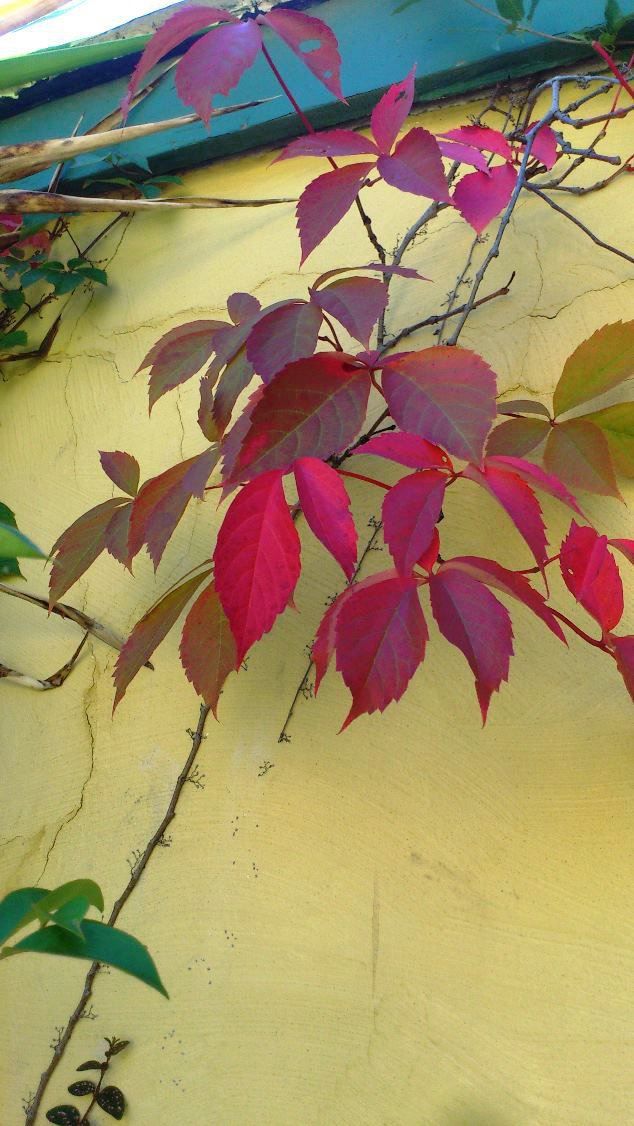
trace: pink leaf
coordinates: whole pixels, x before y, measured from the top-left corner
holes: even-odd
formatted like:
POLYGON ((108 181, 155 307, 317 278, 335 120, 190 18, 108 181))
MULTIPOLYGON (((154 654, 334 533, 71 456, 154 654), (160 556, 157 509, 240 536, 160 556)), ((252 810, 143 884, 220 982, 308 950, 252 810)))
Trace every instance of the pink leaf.
POLYGON ((613 629, 620 621, 624 607, 622 582, 617 564, 608 549, 606 536, 599 536, 593 528, 579 525, 573 520, 566 538, 561 545, 560 558, 561 573, 566 585, 575 598, 600 625, 604 633, 613 629))
POLYGON ((504 135, 497 130, 485 127, 473 125, 467 125, 440 134, 443 138, 481 150, 498 154, 508 161, 512 159, 513 153, 511 148, 504 135))
MULTIPOLYGON (((531 150, 531 156, 535 157, 549 170, 553 167, 557 159, 557 139, 552 129, 547 126, 542 126, 535 135, 532 141, 531 150)), ((537 123, 532 121, 526 128, 526 133, 537 123)))
POLYGON ((248 650, 261 636, 270 630, 277 617, 290 602, 300 573, 300 541, 284 495, 281 472, 272 471, 264 474, 241 489, 230 505, 219 532, 214 555, 216 589, 230 624, 237 648, 237 664, 241 663, 248 650))
POLYGON ((336 280, 322 289, 311 289, 311 299, 328 314, 338 320, 352 337, 368 348, 373 328, 387 307, 388 293, 385 283, 377 279, 361 277, 351 277, 336 280))
POLYGON ((496 377, 484 360, 476 353, 457 347, 438 346, 389 358, 384 368, 382 384, 392 417, 404 431, 412 432, 462 458, 479 463, 488 432, 496 415, 496 377))
POLYGON ((463 472, 464 477, 484 487, 503 507, 530 548, 538 564, 542 565, 546 558, 546 534, 540 506, 530 487, 517 475, 491 464, 487 460, 482 471, 473 465, 468 465, 463 472))
POLYGON ((546 420, 535 418, 511 418, 496 426, 489 435, 487 442, 487 455, 511 455, 521 458, 539 446, 549 434, 550 429, 549 424, 546 420))
POLYGON ((227 311, 232 321, 237 325, 256 317, 261 310, 261 306, 259 300, 250 294, 243 292, 235 292, 227 298, 227 311))
POLYGON ((302 136, 290 142, 275 159, 274 163, 282 160, 304 156, 321 157, 339 157, 369 155, 378 155, 378 150, 373 141, 352 130, 344 129, 332 129, 302 136))
POLYGON ((634 635, 620 636, 611 636, 609 640, 615 655, 617 666, 631 697, 634 701, 634 635))
POLYGON ((609 545, 621 552, 630 563, 634 564, 634 540, 630 539, 622 539, 617 538, 608 540, 609 545))
POLYGON ((452 142, 438 141, 439 148, 442 156, 453 161, 471 165, 478 170, 488 175, 489 173, 489 167, 486 159, 479 150, 462 144, 452 142))
POLYGON ((414 127, 397 143, 392 156, 383 155, 378 159, 377 168, 384 181, 399 190, 443 202, 451 203, 441 155, 436 138, 422 127, 414 127))
POLYGON ((442 570, 431 577, 429 585, 433 615, 443 636, 464 654, 475 677, 476 689, 484 725, 491 696, 508 677, 510 658, 513 654, 513 635, 510 617, 507 610, 490 592, 487 588, 464 573, 442 570))
POLYGON ((556 424, 550 430, 544 452, 544 462, 550 472, 575 488, 598 494, 622 499, 616 480, 607 439, 599 427, 582 418, 556 424))
POLYGON ((414 434, 401 432, 381 434, 373 437, 353 451, 353 456, 358 455, 364 456, 369 454, 385 458, 410 468, 419 469, 445 468, 453 471, 453 466, 447 454, 438 446, 414 434))
POLYGON ((128 545, 130 522, 132 510, 132 501, 122 505, 115 510, 109 522, 105 532, 105 546, 110 555, 125 567, 130 569, 130 558, 128 545))
POLYGON ((348 580, 352 577, 357 556, 357 533, 350 511, 350 500, 344 485, 338 473, 323 461, 312 457, 303 457, 294 462, 294 471, 300 505, 309 526, 315 535, 341 566, 348 580))
POLYGON ((214 351, 216 332, 224 327, 224 323, 216 320, 199 320, 178 326, 167 333, 154 345, 140 365, 137 371, 150 367, 149 388, 149 412, 162 395, 183 383, 198 372, 209 359, 214 351))
MULTIPOLYGON (((232 480, 237 460, 241 450, 244 439, 249 430, 251 423, 251 417, 256 405, 261 399, 265 389, 263 385, 259 385, 251 394, 244 408, 237 418, 229 431, 223 436, 221 446, 222 464, 221 475, 224 481, 232 480)), ((224 488, 222 495, 223 499, 234 489, 224 488)))
POLYGON ((436 526, 433 531, 431 540, 428 546, 421 555, 418 561, 418 565, 430 573, 437 562, 440 551, 440 535, 436 526))
POLYGON ((313 289, 316 289, 332 278, 345 273, 355 273, 361 270, 381 272, 385 277, 394 275, 418 280, 429 281, 415 270, 409 267, 398 266, 379 263, 368 264, 347 267, 333 268, 323 273, 317 278, 313 284, 313 289))
POLYGON ((336 37, 327 24, 316 18, 297 11, 283 10, 278 9, 258 17, 258 22, 267 27, 279 36, 325 87, 341 101, 346 102, 342 91, 340 77, 341 61, 336 37))
POLYGON ((218 447, 213 447, 200 454, 179 463, 157 476, 150 479, 143 485, 133 503, 129 539, 130 559, 134 558, 145 543, 156 570, 166 546, 192 497, 203 498, 206 485, 219 457, 218 447))
POLYGON ((502 212, 509 202, 517 181, 517 174, 512 164, 506 163, 490 169, 489 173, 475 172, 464 176, 457 185, 454 192, 453 203, 479 236, 494 218, 502 212))
POLYGON ((405 575, 409 574, 423 554, 430 546, 441 511, 447 479, 444 474, 434 470, 416 473, 402 479, 386 493, 382 508, 382 517, 384 528, 384 537, 399 573, 405 575))
POLYGON ((302 250, 301 265, 309 255, 323 240, 341 220, 353 204, 373 165, 369 163, 357 163, 323 174, 308 184, 300 197, 296 210, 297 222, 302 250))
POLYGON ((262 46, 261 32, 254 19, 222 24, 199 40, 189 49, 176 68, 175 81, 177 93, 184 104, 191 106, 205 124, 209 124, 214 96, 228 94, 237 84, 246 70, 253 64, 262 46))
POLYGON ((387 577, 371 586, 355 588, 343 602, 336 620, 336 641, 337 667, 354 698, 342 730, 361 714, 384 710, 390 702, 400 699, 416 670, 423 660, 428 634, 418 595, 416 579, 400 577, 387 577))
POLYGON ((145 49, 131 77, 125 97, 120 105, 125 118, 129 110, 130 105, 141 82, 161 58, 187 39, 206 28, 215 21, 235 21, 235 17, 227 10, 212 7, 193 6, 183 8, 175 13, 155 32, 145 49))
POLYGON ((557 619, 548 606, 543 596, 535 590, 524 576, 513 571, 508 570, 493 560, 479 557, 455 557, 441 565, 442 572, 458 570, 478 582, 497 589, 521 602, 540 618, 556 637, 567 645, 565 636, 557 619))
POLYGON ((201 583, 211 573, 208 568, 200 573, 168 591, 136 624, 121 651, 117 660, 113 674, 116 690, 113 711, 118 706, 132 680, 170 630, 201 583))
POLYGON ((411 109, 414 95, 414 78, 416 66, 413 66, 406 78, 399 83, 393 84, 381 98, 374 108, 371 115, 371 128, 380 151, 386 154, 390 153, 398 135, 411 109))
POLYGON ((219 433, 223 434, 229 422, 238 397, 248 386, 254 376, 254 369, 248 358, 246 346, 242 345, 226 365, 218 383, 214 397, 213 406, 213 419, 219 433))
POLYGON ((111 519, 118 508, 128 503, 123 497, 117 497, 96 506, 81 516, 62 533, 51 550, 51 556, 55 556, 52 567, 49 585, 49 605, 54 605, 99 556, 106 546, 106 532, 111 519))
POLYGON ((140 470, 137 460, 130 454, 122 451, 106 452, 102 451, 99 456, 103 470, 115 485, 131 496, 135 496, 138 489, 140 470))
POLYGON ((315 665, 316 674, 315 687, 315 694, 317 694, 321 682, 327 670, 335 650, 336 642, 336 628, 338 616, 345 601, 356 591, 383 581, 388 577, 393 578, 397 576, 396 570, 376 574, 347 587, 343 592, 338 595, 328 608, 319 625, 312 649, 312 659, 315 665))
POLYGON ((184 625, 180 646, 180 659, 186 674, 196 691, 217 718, 217 705, 224 684, 230 673, 238 667, 236 647, 233 635, 213 583, 211 583, 199 596, 191 607, 184 625))
POLYGON ((248 359, 257 373, 267 385, 276 373, 295 360, 312 356, 315 350, 323 313, 312 302, 292 301, 286 303, 261 317, 250 333, 246 345, 248 359))
POLYGON ((364 421, 371 383, 367 368, 343 353, 321 353, 309 359, 295 361, 279 372, 264 390, 251 415, 250 425, 229 482, 252 479, 262 473, 275 469, 286 471, 298 457, 309 456, 325 460, 351 443, 364 421))
POLYGON ((500 455, 486 458, 486 465, 513 472, 539 490, 543 491, 564 503, 581 515, 581 511, 575 497, 556 476, 547 473, 540 467, 519 457, 500 455))

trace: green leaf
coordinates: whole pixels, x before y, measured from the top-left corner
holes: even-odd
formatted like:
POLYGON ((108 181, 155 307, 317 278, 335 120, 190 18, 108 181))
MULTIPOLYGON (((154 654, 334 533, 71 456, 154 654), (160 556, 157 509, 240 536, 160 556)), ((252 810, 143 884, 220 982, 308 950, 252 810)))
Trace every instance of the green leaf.
POLYGON ((606 438, 614 464, 620 473, 628 477, 634 477, 634 402, 625 402, 612 405, 601 410, 584 415, 583 419, 600 427, 606 438))
POLYGON ((78 1109, 73 1106, 68 1104, 64 1104, 52 1108, 46 1113, 46 1117, 49 1122, 56 1124, 56 1126, 77 1126, 81 1119, 81 1115, 78 1109))
MULTIPOLYGON (((0 577, 23 577, 15 557, 11 556, 0 556, 0 577)), ((8 506, 0 502, 0 522, 8 525, 13 528, 17 528, 17 525, 14 514, 8 506)))
POLYGON ((7 350, 16 346, 26 345, 27 341, 27 335, 25 331, 21 330, 16 330, 11 332, 3 334, 0 334, 0 351, 7 350))
POLYGON ((81 923, 85 916, 90 905, 86 898, 80 896, 70 901, 49 917, 50 921, 68 931, 69 933, 78 935, 83 940, 83 935, 81 929, 81 923))
POLYGON ((168 997, 155 965, 146 947, 131 935, 101 923, 85 919, 82 925, 83 940, 54 925, 48 926, 27 936, 11 948, 15 953, 28 952, 38 952, 103 962, 131 975, 168 997))
POLYGON ((14 310, 19 308, 24 302, 24 295, 22 289, 13 289, 5 290, 2 294, 2 303, 8 308, 14 310))
POLYGON ((78 273, 66 273, 50 279, 54 287, 55 293, 61 295, 74 291, 77 287, 83 283, 84 279, 82 275, 78 273))
MULTIPOLYGON (((99 886, 93 881, 89 879, 77 879, 61 885, 56 889, 46 893, 45 897, 38 900, 20 925, 25 925, 37 919, 42 923, 53 920, 57 922, 53 912, 79 900, 86 900, 86 908, 81 916, 85 915, 88 905, 93 905, 98 911, 103 911, 104 907, 103 895, 99 886)), ((68 916, 63 915, 64 922, 60 922, 59 926, 66 926, 65 919, 77 917, 76 912, 77 908, 72 908, 68 916)))
POLYGON ((513 23, 523 20, 524 16, 524 7, 523 0, 496 0, 496 7, 499 15, 513 23))
POLYGON ((80 275, 84 278, 88 278, 105 286, 108 282, 106 271, 88 264, 76 267, 76 273, 80 275))
POLYGON ((566 362, 560 379, 554 392, 553 403, 553 413, 557 416, 598 396, 615 387, 634 374, 634 321, 624 323, 620 321, 613 324, 605 325, 579 346, 566 362))
POLYGON ((617 0, 606 0, 604 12, 604 19, 607 31, 613 34, 617 32, 624 21, 624 18, 617 0))
POLYGON ((11 892, 0 901, 0 945, 23 925, 23 921, 31 910, 34 904, 43 899, 50 893, 45 889, 24 887, 11 892))
POLYGON ((0 520, 0 558, 46 558, 41 550, 15 527, 0 520))

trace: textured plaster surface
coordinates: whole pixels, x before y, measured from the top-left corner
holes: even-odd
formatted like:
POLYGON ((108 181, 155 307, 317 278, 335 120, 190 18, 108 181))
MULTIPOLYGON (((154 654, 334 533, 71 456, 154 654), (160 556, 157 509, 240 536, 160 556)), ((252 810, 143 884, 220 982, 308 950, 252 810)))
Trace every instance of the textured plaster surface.
MULTIPOLYGON (((251 1126, 611 1126, 632 1121, 631 1069, 634 938, 631 916, 633 769, 631 708, 610 661, 572 639, 569 652, 522 609, 513 609, 517 655, 483 732, 466 662, 433 632, 428 657, 403 702, 336 735, 347 708, 347 692, 331 674, 317 700, 300 697, 284 744, 277 739, 306 666, 306 651, 327 599, 342 587, 337 568, 303 531, 305 569, 292 610, 259 646, 221 699, 221 724, 209 723, 199 762, 202 787, 186 786, 168 848, 158 849, 119 922, 150 945, 172 999, 168 1001, 115 971, 99 975, 92 1004, 54 1078, 44 1109, 63 1100, 77 1063, 99 1051, 104 1034, 132 1040, 112 1076, 128 1096, 130 1126, 175 1122, 251 1126)), ((50 358, 0 386, 0 486, 27 531, 46 547, 82 512, 112 494, 96 450, 127 449, 139 457, 144 478, 201 449, 195 381, 161 400, 148 421, 146 379, 133 373, 157 336, 186 319, 223 315, 227 293, 249 289, 264 302, 299 295, 322 268, 371 260, 352 214, 299 274, 292 207, 140 217, 104 245, 112 286, 90 298, 74 297, 50 358)), ((157 651, 155 673, 143 669, 112 719, 114 652, 92 638, 64 688, 44 695, 0 684, 4 797, 0 817, 0 892, 41 881, 47 887, 84 874, 98 880, 110 906, 128 880, 131 865, 160 820, 187 750, 199 703, 178 667, 176 634, 157 651)), ((510 295, 476 312, 460 342, 481 352, 498 374, 501 390, 550 396, 566 356, 601 324, 633 316, 632 267, 597 248, 535 199, 520 204, 484 292, 517 275, 510 295)), ((0 973, 0 1122, 14 1125, 80 992, 86 966, 34 956, 8 961, 0 973)), ((103 556, 66 598, 124 635, 156 596, 212 550, 218 517, 210 501, 191 504, 155 577, 147 556, 136 561, 134 578, 103 556)), ((395 282, 389 316, 397 326, 437 310, 469 251, 470 231, 453 215, 418 242, 409 259, 432 283, 395 282)), ((42 676, 61 666, 78 641, 76 627, 6 597, 0 605, 2 661, 42 676)), ((500 510, 467 486, 452 491, 442 531, 444 554, 494 552, 510 566, 530 566, 524 546, 500 510)), ((184 189, 194 194, 293 195, 320 166, 308 161, 273 166, 266 152, 187 175, 184 189)), ((625 175, 613 188, 570 205, 605 240, 632 247, 631 188, 625 175)), ((416 199, 374 190, 368 205, 390 246, 416 216, 416 199)), ((614 536, 632 535, 631 515, 618 501, 588 498, 586 511, 614 536)), ((362 539, 377 499, 352 483, 362 539)), ((423 123, 437 132, 464 120, 464 109, 424 114, 423 123)), ((554 502, 543 504, 556 542, 569 518, 554 502)), ((38 563, 25 566, 29 588, 44 593, 47 579, 38 563)), ((620 151, 631 152, 632 126, 612 126, 620 151)), ((412 347, 434 343, 428 331, 413 338, 412 347)), ((369 566, 385 566, 385 553, 376 552, 369 566)))

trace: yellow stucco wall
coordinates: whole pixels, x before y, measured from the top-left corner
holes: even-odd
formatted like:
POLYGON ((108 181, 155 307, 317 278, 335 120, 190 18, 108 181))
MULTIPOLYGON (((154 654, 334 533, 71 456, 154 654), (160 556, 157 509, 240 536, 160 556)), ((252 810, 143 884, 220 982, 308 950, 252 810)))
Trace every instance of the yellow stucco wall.
MULTIPOLYGON (((517 643, 510 684, 492 702, 488 727, 481 730, 471 675, 462 657, 433 632, 427 660, 401 704, 336 734, 347 709, 347 692, 331 674, 317 701, 300 699, 284 745, 277 738, 306 664, 306 649, 327 598, 341 586, 336 565, 307 537, 296 613, 289 611, 222 696, 220 725, 209 724, 200 763, 205 789, 186 787, 168 849, 158 850, 119 922, 149 944, 171 995, 169 1002, 113 970, 96 983, 91 1020, 82 1020, 43 1107, 63 1100, 77 1063, 99 1051, 103 1034, 132 1040, 112 1075, 128 1096, 130 1126, 183 1123, 244 1126, 621 1126, 634 1121, 631 1069, 634 936, 631 913, 633 748, 630 703, 610 661, 572 639, 568 652, 529 614, 513 607, 517 643)), ((110 494, 96 450, 130 449, 147 477, 200 450, 196 381, 161 401, 148 421, 145 377, 133 373, 160 333, 188 318, 223 315, 227 293, 247 289, 265 302, 304 293, 303 286, 329 265, 370 260, 353 214, 299 271, 291 206, 138 218, 107 244, 111 288, 73 301, 50 358, 0 387, 0 495, 17 510, 21 526, 46 546, 78 515, 110 494)), ((198 703, 178 664, 176 633, 158 650, 155 673, 142 672, 111 719, 113 651, 93 640, 64 688, 43 695, 0 683, 3 766, 0 889, 92 875, 111 904, 128 880, 130 866, 161 818, 197 719, 198 703)), ((598 326, 632 314, 634 288, 629 264, 598 249, 535 199, 521 202, 487 284, 492 289, 518 271, 511 294, 474 314, 460 342, 480 350, 499 375, 500 387, 548 397, 569 352, 598 326)), ((79 997, 85 965, 31 955, 5 963, 0 972, 0 1122, 13 1126, 50 1055, 49 1043, 79 997)), ((67 598, 125 635, 143 608, 212 548, 215 506, 193 503, 172 541, 156 579, 145 555, 136 563, 134 579, 104 556, 67 598)), ((417 245, 410 259, 433 283, 395 283, 391 317, 400 324, 436 310, 465 260, 471 233, 459 217, 450 214, 417 245)), ((0 605, 1 657, 7 663, 44 676, 65 662, 79 638, 74 627, 5 597, 0 605)), ((466 486, 452 491, 443 530, 445 554, 496 551, 509 566, 530 566, 525 548, 501 511, 466 486)), ((296 195, 316 163, 270 164, 265 152, 187 175, 185 189, 194 194, 296 195)), ((571 204, 604 239, 624 244, 632 191, 625 175, 610 190, 571 204)), ((417 213, 414 197, 376 192, 371 208, 389 244, 417 213)), ((630 514, 618 501, 587 499, 586 511, 614 536, 632 534, 630 514)), ((461 123, 474 106, 425 113, 424 124, 436 131, 461 123)), ((363 535, 377 498, 351 483, 363 535)), ((562 536, 569 514, 546 501, 553 541, 562 536)), ((632 151, 633 119, 612 126, 622 153, 632 151)), ((28 586, 44 592, 47 580, 39 564, 27 564, 28 586)))

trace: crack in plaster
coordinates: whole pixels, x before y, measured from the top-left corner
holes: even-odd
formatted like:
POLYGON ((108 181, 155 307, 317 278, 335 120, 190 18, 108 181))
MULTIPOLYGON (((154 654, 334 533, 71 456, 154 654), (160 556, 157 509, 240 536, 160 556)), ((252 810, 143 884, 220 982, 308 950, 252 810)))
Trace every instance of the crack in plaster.
POLYGON ((87 787, 93 776, 95 764, 95 747, 96 741, 94 727, 89 712, 91 698, 95 691, 97 683, 97 662, 94 652, 94 647, 90 647, 93 660, 93 669, 91 681, 84 694, 83 709, 87 727, 90 756, 90 763, 88 772, 82 784, 78 802, 72 810, 64 817, 56 830, 52 841, 46 853, 44 864, 36 883, 40 883, 44 876, 53 852, 61 833, 80 813, 83 808, 87 787))

